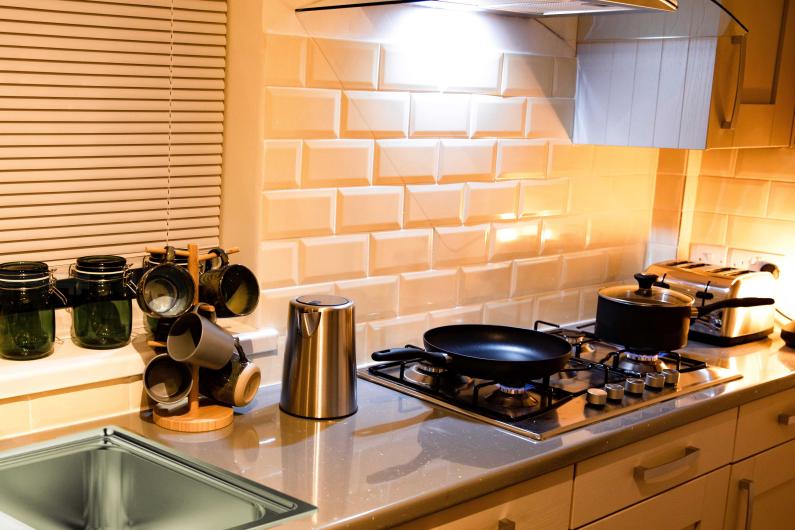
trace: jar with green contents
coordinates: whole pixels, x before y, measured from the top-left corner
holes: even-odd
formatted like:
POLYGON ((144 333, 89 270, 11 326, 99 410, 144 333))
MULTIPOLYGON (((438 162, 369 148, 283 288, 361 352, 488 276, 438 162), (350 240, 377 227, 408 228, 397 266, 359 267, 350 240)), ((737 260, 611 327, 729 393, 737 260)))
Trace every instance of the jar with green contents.
POLYGON ((55 287, 53 278, 46 262, 18 262, 0 263, 0 356, 7 359, 18 360, 32 360, 48 356, 52 353, 55 336, 55 317, 53 296, 58 296, 65 303, 63 296, 55 287))
POLYGON ((109 349, 123 346, 129 342, 132 328, 132 298, 134 291, 131 282, 129 269, 125 258, 118 256, 101 255, 78 258, 75 264, 70 267, 70 276, 75 280, 75 295, 72 304, 72 323, 71 334, 73 342, 79 346, 91 349, 109 349))

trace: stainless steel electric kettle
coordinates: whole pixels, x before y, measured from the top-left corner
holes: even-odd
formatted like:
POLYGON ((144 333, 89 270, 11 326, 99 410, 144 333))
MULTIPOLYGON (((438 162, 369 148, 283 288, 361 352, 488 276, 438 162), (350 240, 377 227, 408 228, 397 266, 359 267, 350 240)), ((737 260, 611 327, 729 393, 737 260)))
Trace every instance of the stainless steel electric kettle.
POLYGON ((327 295, 303 295, 290 301, 288 323, 288 331, 285 348, 282 386, 280 406, 283 411, 296 416, 315 419, 331 419, 344 417, 355 413, 357 409, 354 305, 352 301, 339 296, 327 295))

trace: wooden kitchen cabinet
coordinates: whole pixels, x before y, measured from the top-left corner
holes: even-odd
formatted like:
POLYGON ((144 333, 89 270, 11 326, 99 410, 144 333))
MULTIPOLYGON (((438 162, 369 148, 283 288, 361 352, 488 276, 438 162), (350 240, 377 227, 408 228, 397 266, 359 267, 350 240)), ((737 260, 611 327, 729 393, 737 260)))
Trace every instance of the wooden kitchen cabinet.
POLYGON ((795 387, 745 404, 739 408, 737 431, 733 461, 737 462, 752 455, 787 441, 795 439, 795 387))
POLYGON ((397 527, 401 530, 567 530, 571 503, 573 467, 570 466, 452 507, 397 527))
POLYGON ((737 409, 731 409, 588 459, 576 465, 572 506, 571 527, 576 528, 649 498, 680 484, 730 463, 732 456, 732 444, 735 434, 737 409))
POLYGON ((730 466, 725 466, 717 470, 653 497, 581 528, 581 530, 669 530, 674 529, 719 530, 723 527, 724 511, 726 504, 726 494, 729 483, 730 466))
POLYGON ((786 146, 790 143, 795 113, 795 2, 791 0, 766 0, 762 2, 750 2, 746 0, 724 0, 722 4, 750 29, 746 37, 744 69, 740 85, 737 76, 739 56, 741 43, 719 42, 709 128, 708 147, 755 147, 786 146), (735 97, 739 97, 739 102, 733 128, 721 128, 720 123, 731 115, 735 97), (737 86, 741 86, 738 96, 737 86))
POLYGON ((778 530, 795 528, 795 441, 791 441, 732 465, 729 486, 724 529, 729 530, 778 530))

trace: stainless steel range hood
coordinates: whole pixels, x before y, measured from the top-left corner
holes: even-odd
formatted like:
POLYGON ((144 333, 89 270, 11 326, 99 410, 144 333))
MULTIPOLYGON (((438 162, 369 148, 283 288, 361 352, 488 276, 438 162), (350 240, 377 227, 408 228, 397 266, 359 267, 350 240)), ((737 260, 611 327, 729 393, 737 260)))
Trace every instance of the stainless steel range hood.
POLYGON ((526 0, 522 1, 510 0, 309 0, 295 11, 299 12, 378 5, 399 4, 412 4, 438 8, 465 9, 476 11, 491 11, 529 17, 590 14, 647 10, 674 11, 678 8, 678 0, 560 0, 556 1, 540 0, 526 0))

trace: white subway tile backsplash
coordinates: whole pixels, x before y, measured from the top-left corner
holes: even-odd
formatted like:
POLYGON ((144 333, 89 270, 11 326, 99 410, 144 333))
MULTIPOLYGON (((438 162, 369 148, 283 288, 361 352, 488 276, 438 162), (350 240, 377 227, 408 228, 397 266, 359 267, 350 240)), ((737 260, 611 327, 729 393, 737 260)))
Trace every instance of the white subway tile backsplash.
POLYGON ((264 48, 264 83, 268 86, 305 86, 305 79, 307 48, 307 39, 299 36, 272 34, 266 34, 264 48))
POLYGON ((537 297, 535 300, 535 318, 549 322, 560 324, 568 324, 576 322, 579 317, 579 303, 580 297, 578 289, 571 289, 573 290, 561 291, 537 297))
POLYGON ((541 234, 542 246, 541 250, 542 254, 547 255, 559 254, 577 251, 585 249, 588 232, 588 218, 582 215, 570 215, 566 216, 543 218, 542 223, 541 234))
POLYGON ((562 281, 561 288, 582 287, 588 285, 594 285, 604 282, 607 274, 608 260, 607 252, 599 251, 580 252, 563 256, 562 281))
POLYGON ((497 51, 489 51, 482 49, 477 53, 467 53, 451 54, 438 47, 416 46, 404 46, 387 44, 382 46, 382 64, 380 82, 380 90, 410 90, 497 94, 500 78, 502 54, 497 51))
POLYGON ((406 187, 404 225, 408 227, 448 225, 461 223, 463 192, 464 184, 449 184, 447 185, 410 185, 406 187))
POLYGON ((578 320, 583 321, 594 320, 596 315, 596 311, 598 299, 598 290, 602 287, 588 287, 580 289, 580 298, 579 303, 580 307, 578 320))
POLYGON ((385 44, 381 46, 381 64, 379 89, 384 90, 414 90, 439 91, 442 81, 438 63, 438 56, 434 52, 423 47, 385 44))
POLYGON ((470 137, 522 137, 524 133, 526 98, 505 98, 493 96, 472 96, 471 102, 470 131, 470 137))
POLYGON ((795 220, 795 208, 792 207, 795 205, 795 183, 777 182, 772 182, 770 192, 768 203, 767 216, 773 218, 785 220, 795 220))
POLYGON ((341 135, 345 137, 366 138, 383 138, 406 137, 408 133, 410 98, 409 93, 389 92, 344 91, 342 105, 342 120, 341 135))
POLYGON ((496 151, 496 140, 442 140, 440 148, 438 181, 442 183, 465 182, 476 180, 493 180, 495 171, 496 151))
POLYGON ((311 140, 305 142, 303 147, 302 186, 307 187, 358 186, 369 185, 372 173, 374 143, 370 140, 311 140))
POLYGON ((483 323, 486 324, 529 328, 533 326, 534 303, 534 299, 529 297, 519 299, 507 300, 484 303, 484 312, 483 323))
POLYGON ((436 177, 439 145, 438 140, 411 139, 409 140, 377 140, 375 146, 375 171, 373 179, 375 184, 411 184, 434 183, 436 177))
POLYGON ((470 96, 465 94, 419 94, 413 93, 411 97, 410 126, 410 137, 468 137, 470 96))
POLYGON ((626 245, 639 240, 644 240, 649 234, 649 211, 638 211, 611 209, 610 211, 591 214, 589 248, 626 245))
POLYGON ((553 57, 524 54, 504 53, 501 91, 501 95, 512 96, 551 96, 553 91, 554 71, 555 61, 553 57))
POLYGON ((577 71, 577 59, 574 57, 555 57, 555 75, 553 93, 553 97, 575 98, 577 71))
POLYGON ((705 212, 694 212, 692 225, 691 240, 696 243, 704 243, 722 245, 726 244, 727 233, 729 216, 725 215, 705 212))
POLYGON ((386 232, 377 232, 371 233, 370 250, 370 273, 374 275, 422 270, 429 269, 431 264, 432 232, 429 228, 386 232))
POLYGON ((280 335, 284 335, 287 330, 287 323, 289 311, 289 301, 299 296, 311 294, 334 294, 334 283, 323 283, 325 284, 303 285, 274 289, 267 289, 261 290, 259 302, 257 311, 261 327, 270 327, 276 329, 280 335))
POLYGON ((368 247, 369 237, 364 234, 359 235, 305 238, 300 241, 300 277, 302 283, 313 283, 332 280, 363 277, 367 275, 369 251, 368 247))
POLYGON ((430 311, 430 310, 455 307, 457 298, 457 271, 453 270, 440 270, 400 274, 399 301, 399 311, 401 315, 430 311))
POLYGON ((532 140, 515 140, 498 140, 498 146, 496 168, 497 179, 504 179, 545 178, 547 169, 548 150, 546 141, 532 140))
POLYGON ((609 282, 631 279, 635 273, 642 272, 644 259, 644 247, 641 245, 627 247, 617 248, 607 250, 608 259, 607 270, 605 280, 609 282))
POLYGON ((335 286, 335 293, 354 301, 356 322, 364 322, 397 317, 398 289, 398 276, 386 276, 365 279, 337 282, 335 286))
POLYGON ((553 99, 528 98, 526 116, 525 134, 528 138, 568 140, 572 136, 574 119, 574 99, 563 98, 553 99))
POLYGON ((489 225, 479 225, 477 226, 470 226, 443 228, 441 227, 435 228, 433 242, 433 264, 435 268, 447 266, 455 266, 464 264, 483 263, 487 261, 489 225))
POLYGON ((427 313, 405 316, 393 319, 371 322, 367 324, 367 351, 372 352, 394 347, 402 347, 407 344, 422 344, 422 336, 428 328, 427 313))
POLYGON ((561 281, 562 271, 562 263, 560 257, 526 259, 514 261, 513 266, 513 283, 511 297, 519 297, 544 292, 555 290, 559 287, 561 281))
POLYGON ((298 283, 298 241, 266 241, 261 243, 259 257, 260 269, 258 275, 259 283, 261 288, 273 288, 294 285, 298 283))
POLYGON ((265 138, 285 138, 289 139, 300 138, 334 138, 339 136, 339 128, 341 99, 339 90, 266 87, 265 92, 265 138))
POLYGON ((466 305, 475 304, 491 300, 508 298, 511 290, 512 274, 512 268, 510 263, 501 263, 478 266, 462 267, 459 276, 458 301, 459 305, 466 305))
POLYGON ((506 182, 486 183, 466 183, 465 190, 463 215, 465 223, 470 224, 496 220, 509 220, 516 219, 517 203, 519 187, 517 182, 513 181, 506 182))
POLYGON ((336 198, 336 190, 289 190, 265 192, 263 196, 263 233, 265 237, 274 239, 301 236, 329 234, 333 234, 336 198))
POLYGON ((359 323, 355 325, 355 338, 356 360, 357 367, 359 365, 372 364, 373 362, 371 356, 372 352, 367 349, 367 333, 368 327, 366 323, 359 323))
POLYGON ((536 256, 539 252, 539 231, 541 224, 539 220, 505 223, 492 223, 489 239, 489 261, 497 261, 536 256))
POLYGON ((307 64, 307 85, 315 87, 353 89, 377 89, 379 53, 379 45, 375 43, 330 39, 312 38, 309 47, 309 52, 307 64))
POLYGON ((568 212, 570 179, 556 179, 554 180, 536 180, 522 181, 519 205, 519 213, 520 217, 535 216, 546 216, 562 214, 568 212))
POLYGON ((302 142, 298 140, 265 140, 263 144, 263 190, 298 188, 300 175, 302 142))
POLYGON ((567 177, 583 177, 591 175, 594 157, 594 147, 589 145, 575 145, 558 142, 550 142, 549 147, 549 154, 548 177, 552 178, 567 177))
POLYGON ((789 255, 795 247, 795 222, 770 219, 747 217, 731 216, 729 220, 727 241, 729 247, 742 249, 789 255))
POLYGON ((337 216, 337 233, 398 229, 401 227, 403 212, 403 188, 396 186, 389 187, 383 186, 373 186, 357 188, 339 188, 338 193, 337 216))
POLYGON ((763 180, 713 177, 701 175, 698 181, 698 188, 695 209, 702 211, 737 215, 761 217, 765 215, 767 208, 767 202, 770 189, 770 182, 763 180))
POLYGON ((481 324, 483 317, 483 309, 481 305, 475 306, 459 307, 452 309, 440 310, 429 312, 429 328, 433 328, 451 325, 474 324, 481 324))

